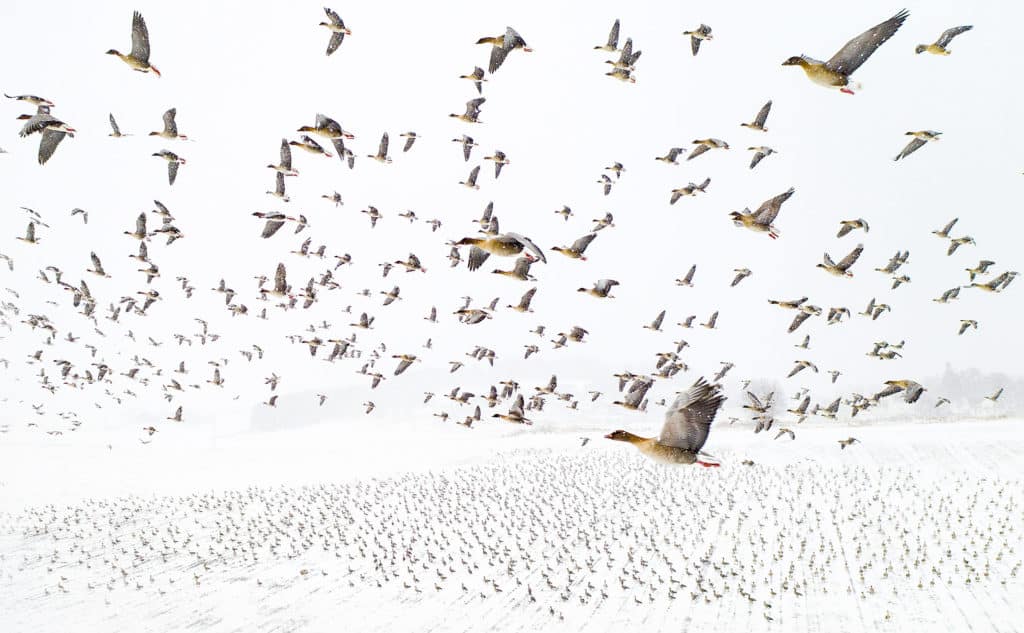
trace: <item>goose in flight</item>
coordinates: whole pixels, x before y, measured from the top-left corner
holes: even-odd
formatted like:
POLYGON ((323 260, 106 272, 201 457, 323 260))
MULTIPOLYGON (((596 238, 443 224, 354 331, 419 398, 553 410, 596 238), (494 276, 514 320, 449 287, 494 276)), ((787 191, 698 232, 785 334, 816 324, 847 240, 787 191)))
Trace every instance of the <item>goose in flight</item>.
POLYGON ((924 130, 920 131, 908 131, 905 135, 914 137, 893 160, 897 161, 910 155, 922 147, 930 141, 938 141, 942 133, 934 130, 924 130))
POLYGON ((772 148, 767 146, 753 146, 748 147, 748 151, 754 151, 754 154, 749 165, 749 169, 753 169, 765 158, 778 152, 772 148))
POLYGON ((476 165, 471 171, 469 175, 465 181, 461 181, 457 183, 471 189, 479 190, 480 186, 476 183, 480 170, 480 165, 476 165))
POLYGON ((874 395, 872 399, 876 401, 894 394, 903 392, 903 397, 906 402, 911 404, 917 402, 921 395, 926 389, 920 384, 912 380, 890 380, 885 382, 887 387, 874 395))
POLYGON ((848 270, 858 259, 863 251, 863 244, 859 244, 837 264, 833 261, 827 252, 823 257, 823 262, 816 265, 818 267, 833 275, 843 277, 853 277, 853 273, 848 270))
POLYGON ((909 15, 909 11, 903 10, 887 20, 871 28, 847 42, 832 58, 824 62, 803 55, 790 57, 781 65, 786 66, 798 66, 802 68, 810 80, 822 86, 836 88, 847 94, 854 94, 850 77, 876 50, 896 33, 909 15))
POLYGON ((177 127, 175 119, 176 115, 176 108, 172 107, 165 112, 162 117, 164 127, 162 131, 154 131, 149 133, 149 136, 156 136, 167 139, 172 140, 176 139, 187 140, 187 136, 178 133, 177 127))
POLYGON ((705 193, 707 187, 710 183, 710 178, 706 178, 700 185, 690 182, 687 186, 671 190, 670 204, 674 205, 682 196, 694 196, 697 192, 705 193))
POLYGON ((484 160, 489 160, 494 162, 495 172, 495 180, 499 177, 503 166, 509 164, 510 160, 506 156, 504 152, 496 149, 492 156, 484 156, 484 160))
POLYGON ((977 330, 978 326, 978 322, 976 320, 968 319, 961 319, 960 324, 958 335, 962 335, 966 330, 972 327, 977 330))
POLYGON ((851 446, 855 443, 860 443, 860 440, 850 437, 849 438, 837 441, 840 446, 841 450, 847 448, 845 447, 851 446))
POLYGON ((953 227, 958 221, 958 216, 949 222, 941 229, 932 231, 932 235, 933 234, 941 238, 948 238, 950 232, 953 227))
POLYGON ((279 263, 276 269, 274 279, 274 286, 272 289, 260 288, 261 297, 265 298, 269 295, 275 297, 284 297, 289 295, 291 288, 287 283, 286 274, 286 269, 284 263, 279 263))
POLYGON ((731 283, 729 287, 734 287, 746 278, 752 275, 752 270, 746 268, 733 269, 736 274, 731 283))
MULTIPOLYGON (((537 260, 528 254, 517 258, 512 270, 507 271, 496 269, 491 272, 495 274, 499 274, 523 281, 531 281, 535 279, 529 272, 531 265, 537 260)), ((458 253, 457 249, 454 249, 456 254, 458 253)))
POLYGON ((975 245, 975 241, 973 237, 967 236, 956 238, 952 238, 949 246, 947 251, 947 255, 950 256, 962 245, 967 244, 975 245))
MULTIPOLYGON (((315 119, 315 124, 312 126, 303 126, 297 129, 298 132, 313 133, 332 140, 333 141, 340 141, 341 138, 352 139, 356 136, 344 130, 338 122, 323 114, 317 113, 315 119)), ((339 158, 343 158, 344 153, 341 150, 345 148, 342 142, 340 150, 338 143, 335 143, 335 148, 339 154, 339 158)))
POLYGON ((25 237, 17 237, 18 240, 25 242, 29 244, 37 244, 42 240, 36 236, 35 227, 37 223, 30 221, 27 226, 26 230, 25 237))
POLYGON ((112 130, 109 136, 115 138, 120 138, 132 135, 122 133, 112 113, 107 116, 112 130))
POLYGON ((696 56, 698 54, 702 41, 707 40, 713 40, 712 28, 705 24, 701 24, 696 30, 682 32, 684 36, 690 36, 692 56, 696 56))
POLYGON ((792 188, 763 202, 756 211, 751 213, 748 207, 742 212, 730 212, 730 216, 736 226, 747 228, 756 232, 765 232, 773 239, 778 238, 778 232, 773 223, 780 211, 781 207, 794 193, 796 189, 792 188))
MULTIPOLYGON (((501 419, 509 422, 523 424, 532 424, 532 421, 525 417, 524 408, 524 398, 522 394, 518 394, 508 413, 508 414, 493 413, 491 417, 501 419)), ((479 407, 476 412, 479 413, 479 407)))
POLYGON ((522 313, 529 312, 534 312, 530 305, 535 294, 538 288, 534 287, 524 293, 517 305, 509 305, 506 307, 522 313))
POLYGON ((339 48, 343 41, 345 35, 350 35, 351 31, 345 26, 344 22, 336 12, 324 6, 324 10, 330 22, 320 22, 318 26, 325 26, 331 33, 325 55, 329 56, 339 48))
POLYGON ((377 154, 373 155, 368 155, 368 157, 385 164, 390 164, 393 160, 387 155, 389 143, 389 137, 387 132, 384 132, 381 138, 377 154))
POLYGON ((866 220, 860 218, 853 220, 844 220, 840 222, 841 225, 836 237, 839 238, 843 237, 856 229, 863 229, 867 233, 870 229, 866 220))
POLYGON ((589 233, 577 239, 570 247, 552 247, 552 250, 560 253, 570 258, 585 261, 587 259, 584 255, 585 250, 596 237, 596 233, 589 233))
POLYGON ((620 285, 618 281, 610 279, 601 279, 594 283, 593 288, 578 288, 578 292, 586 293, 599 298, 614 298, 609 294, 614 286, 620 285))
POLYGON ((656 438, 644 438, 623 430, 617 430, 605 436, 606 439, 628 442, 636 446, 646 456, 655 461, 670 464, 699 464, 705 467, 719 466, 719 462, 702 460, 701 457, 715 459, 701 450, 707 440, 711 425, 724 399, 718 385, 710 385, 701 377, 693 386, 678 396, 666 413, 665 420, 660 436, 656 438))
POLYGON ((739 124, 743 127, 757 131, 767 132, 767 128, 764 127, 767 118, 772 106, 772 101, 770 100, 764 104, 757 114, 753 122, 739 124))
POLYGON ((950 28, 944 31, 934 43, 925 45, 921 43, 915 47, 915 54, 926 52, 937 55, 949 55, 950 53, 947 47, 954 37, 972 29, 973 25, 964 25, 950 28))
POLYGON ((480 97, 466 102, 466 109, 463 114, 451 113, 449 116, 468 123, 481 123, 478 119, 480 112, 480 106, 486 102, 486 98, 480 97))
POLYGON ((597 50, 615 53, 618 49, 618 45, 620 26, 620 20, 616 19, 613 24, 609 33, 607 41, 604 45, 594 46, 594 50, 597 50))
POLYGON ((482 94, 482 82, 487 81, 484 77, 485 73, 483 69, 477 66, 472 73, 465 75, 460 75, 459 78, 469 80, 473 82, 479 94, 482 94))
POLYGON ((527 250, 539 260, 546 263, 546 258, 542 250, 530 239, 517 233, 505 233, 484 238, 470 237, 465 237, 454 243, 453 246, 463 246, 468 245, 474 247, 471 251, 468 260, 468 267, 470 271, 478 270, 490 254, 502 256, 515 256, 527 250))
POLYGON ((728 143, 719 139, 711 138, 707 139, 698 139, 693 141, 696 146, 687 157, 686 160, 688 161, 712 149, 731 149, 728 143))
POLYGON ((150 53, 150 44, 148 30, 143 16, 137 11, 133 13, 132 30, 132 45, 130 53, 123 54, 114 49, 108 50, 106 54, 117 56, 134 70, 145 73, 152 72, 157 76, 161 76, 160 71, 149 63, 150 53))
POLYGON ((290 143, 282 137, 280 149, 280 164, 276 165, 268 164, 267 167, 287 176, 297 176, 299 172, 292 167, 292 156, 290 147, 290 143))
POLYGON ((161 150, 152 154, 153 156, 162 158, 167 161, 168 175, 168 181, 171 186, 175 183, 179 166, 185 164, 187 160, 168 150, 161 150))
POLYGON ((525 52, 532 52, 533 49, 529 48, 524 40, 510 25, 502 35, 483 37, 476 42, 478 44, 491 44, 492 46, 489 63, 488 72, 493 75, 496 71, 504 62, 509 53, 519 48, 525 52))
POLYGON ((402 354, 400 355, 393 355, 392 358, 400 359, 400 361, 394 372, 396 376, 402 373, 415 362, 421 361, 414 355, 402 354))

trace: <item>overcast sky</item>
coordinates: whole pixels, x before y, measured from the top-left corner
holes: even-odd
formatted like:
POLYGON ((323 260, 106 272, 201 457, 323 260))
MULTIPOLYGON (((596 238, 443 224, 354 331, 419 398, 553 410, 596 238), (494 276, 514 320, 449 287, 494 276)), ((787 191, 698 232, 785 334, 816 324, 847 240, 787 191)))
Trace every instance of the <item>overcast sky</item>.
POLYGON ((58 104, 53 113, 79 130, 44 167, 36 163, 38 137, 18 139, 20 103, 0 102, 9 123, 0 128, 0 168, 7 184, 0 193, 1 252, 15 258, 15 272, 0 267, 1 292, 22 309, 0 346, 11 367, 0 375, 3 394, 22 404, 0 413, 2 421, 20 425, 40 402, 52 413, 72 408, 91 420, 160 420, 181 403, 198 415, 229 411, 244 417, 269 394, 261 377, 280 373, 283 393, 340 390, 339 415, 362 415, 362 401, 374 399, 381 419, 409 413, 426 416, 449 403, 418 406, 424 389, 445 392, 457 385, 479 394, 503 378, 517 378, 530 393, 553 373, 580 398, 588 388, 614 395, 613 371, 651 372, 655 356, 682 337, 691 344, 681 357, 692 369, 651 392, 664 397, 731 360, 730 396, 741 378, 774 379, 791 391, 805 384, 824 400, 894 378, 925 379, 947 366, 1021 374, 1020 281, 998 296, 965 289, 956 304, 933 303, 944 290, 969 282, 964 268, 994 259, 993 273, 1020 269, 1018 200, 1024 180, 1017 146, 1022 57, 1014 51, 1021 9, 1006 3, 907 2, 911 14, 902 29, 854 74, 863 87, 854 97, 821 88, 781 62, 795 53, 827 59, 848 40, 902 8, 874 0, 833 10, 815 2, 659 4, 521 2, 509 5, 399 3, 335 6, 353 33, 329 58, 321 6, 272 3, 55 3, 56 21, 40 20, 35 5, 7 2, 0 9, 0 52, 8 61, 2 91, 43 95, 58 104), (544 248, 572 243, 609 211, 616 226, 601 232, 582 263, 549 252, 549 264, 535 264, 536 284, 509 280, 489 273, 514 261, 493 257, 476 273, 448 268, 446 241, 474 234, 476 218, 490 200, 504 230, 526 234, 544 248), (81 371, 101 357, 120 374, 137 353, 169 372, 183 359, 202 388, 167 403, 160 395, 168 376, 152 376, 148 387, 127 379, 51 395, 36 386, 40 367, 60 383, 54 359, 67 358, 81 371), (164 298, 143 318, 126 314, 117 325, 104 319, 107 305, 147 287, 126 232, 156 198, 168 206, 187 237, 168 247, 155 237, 149 249, 163 276, 152 284, 164 298), (308 235, 331 254, 351 253, 354 265, 336 271, 342 290, 325 292, 311 310, 269 310, 270 321, 254 319, 261 306, 254 276, 268 275, 283 261, 296 288, 334 263, 290 255, 308 235), (281 138, 294 139, 321 111, 355 133, 356 169, 297 150, 287 205, 269 196, 281 138), (284 338, 324 319, 334 326, 321 337, 346 337, 361 310, 378 317, 373 332, 359 332, 359 349, 388 344, 378 369, 390 378, 371 393, 355 359, 329 365, 284 338), (516 27, 535 52, 514 52, 484 87, 481 125, 449 119, 477 94, 460 76, 488 63, 489 47, 473 43, 508 26, 516 27), (805 296, 815 305, 862 311, 872 297, 893 307, 890 314, 828 326, 821 316, 786 334, 792 314, 766 302, 805 296), (797 190, 778 217, 779 240, 734 227, 727 213, 756 205, 792 186, 797 190), (606 78, 608 53, 597 51, 615 18, 641 55, 632 85, 606 78), (159 77, 135 73, 105 50, 129 50, 132 10, 145 15, 159 77), (70 307, 70 294, 35 277, 48 264, 63 269, 65 282, 85 279, 97 297, 100 335, 70 307), (311 229, 261 240, 257 210, 307 215, 311 229), (731 145, 675 166, 653 161, 670 148, 711 136, 731 145), (17 322, 27 313, 47 313, 63 336, 71 330, 81 341, 41 348, 42 336, 17 322), (826 251, 838 261, 859 242, 866 246, 852 279, 837 279, 814 267, 826 251), (467 294, 480 306, 500 296, 495 318, 478 326, 461 325, 451 315, 467 294), (914 55, 914 47, 961 23, 976 27, 953 41, 950 56, 914 55), (910 250, 909 283, 892 291, 890 277, 874 271, 898 250, 910 250), (909 130, 941 130, 943 139, 896 163, 909 130), (196 334, 198 316, 224 337, 214 345, 177 347, 172 334, 196 334), (405 258, 411 250, 429 272, 380 276, 379 263, 405 258), (145 137, 173 105, 184 142, 145 137), (223 277, 251 314, 233 319, 213 289, 223 277), (51 228, 39 228, 40 245, 18 243, 28 219, 20 205, 38 210, 51 228), (953 234, 977 240, 948 258, 947 243, 930 233, 959 216, 953 234), (576 324, 590 331, 587 342, 555 351, 548 340, 576 324), (865 355, 879 341, 906 341, 902 359, 881 362, 865 355), (575 292, 604 277, 619 280, 614 299, 600 300, 575 292), (668 205, 671 189, 711 177, 707 194, 668 205), (169 187, 164 162, 150 154, 166 147, 188 160, 169 187), (684 30, 710 24, 714 36, 694 58, 684 30), (719 309, 718 330, 684 330, 674 325, 692 313, 701 321, 719 309), (741 128, 769 98, 775 102, 764 134, 741 128), (615 160, 627 168, 608 197, 596 181, 615 160), (528 316, 502 309, 534 285, 539 289, 528 316), (425 361, 394 378, 392 353, 415 353, 425 361), (835 239, 840 219, 867 219, 872 230, 835 239), (369 161, 384 130, 392 137, 390 166, 369 161), (209 360, 229 358, 223 390, 211 388, 209 360), (497 350, 493 370, 464 356, 477 344, 497 350), (823 373, 784 380, 796 359, 812 360, 823 373), (468 163, 452 139, 466 133, 480 144, 468 163), (767 145, 779 151, 750 171, 751 145, 767 145), (512 160, 496 181, 487 156, 497 148, 512 160), (255 342, 268 351, 264 361, 249 364, 237 353, 255 342), (111 279, 88 275, 90 250, 100 255, 111 279), (458 186, 474 165, 482 165, 478 192, 458 186), (382 308, 379 292, 399 284, 403 300, 382 308), (642 329, 662 308, 668 311, 661 334, 642 329), (120 411, 103 391, 139 395, 120 411), (399 134, 411 129, 423 137, 404 155, 399 134), (109 139, 108 112, 132 138, 109 139), (369 204, 385 215, 374 230, 362 210, 369 204), (728 285, 739 266, 754 271, 738 288, 728 285), (959 319, 977 319, 980 328, 957 337, 959 319), (186 276, 198 290, 185 300, 176 276, 186 276), (695 263, 694 288, 673 285, 695 263), (319 197, 337 190, 345 199, 340 209, 319 197), (523 362, 523 346, 532 342, 543 351, 523 362), (42 348, 44 363, 25 364, 27 354, 42 348), (89 211, 88 225, 68 213, 77 206, 89 211), (553 212, 564 204, 576 213, 567 222, 553 212), (828 385, 828 369, 845 372, 838 385, 828 385), (412 224, 396 215, 408 208, 422 219, 412 224), (539 323, 548 327, 544 340, 528 332, 539 323), (442 323, 422 321, 433 304, 442 323), (89 359, 85 342, 99 346, 98 359, 89 359), (448 360, 468 365, 449 377, 448 360), (793 348, 810 333, 811 350, 793 348), (444 222, 434 234, 423 220, 444 222))

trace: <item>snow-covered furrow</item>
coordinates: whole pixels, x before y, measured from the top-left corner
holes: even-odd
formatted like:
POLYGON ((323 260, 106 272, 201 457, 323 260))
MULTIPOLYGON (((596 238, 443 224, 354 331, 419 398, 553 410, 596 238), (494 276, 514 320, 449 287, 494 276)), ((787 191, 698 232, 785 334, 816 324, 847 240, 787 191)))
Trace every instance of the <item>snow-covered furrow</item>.
POLYGON ((723 468, 666 467, 648 462, 626 446, 518 450, 469 465, 306 486, 259 487, 172 496, 89 499, 69 505, 35 506, 0 517, 0 629, 16 631, 100 630, 111 631, 365 631, 594 630, 977 631, 1014 631, 1024 613, 1024 588, 1020 581, 1024 487, 997 445, 956 440, 961 466, 949 469, 949 434, 903 449, 831 451, 801 462, 742 465, 742 442, 722 441, 723 468), (1002 475, 963 468, 978 460, 1002 475), (892 465, 894 452, 914 457, 892 465))

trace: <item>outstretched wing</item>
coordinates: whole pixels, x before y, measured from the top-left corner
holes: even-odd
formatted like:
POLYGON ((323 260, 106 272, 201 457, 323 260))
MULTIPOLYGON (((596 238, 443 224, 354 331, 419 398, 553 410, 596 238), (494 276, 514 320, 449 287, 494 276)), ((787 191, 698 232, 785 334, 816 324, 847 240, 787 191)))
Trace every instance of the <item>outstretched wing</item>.
POLYGON ((469 270, 474 271, 478 269, 486 261, 490 254, 479 247, 473 246, 470 250, 467 263, 469 270))
POLYGON ((908 156, 927 143, 925 140, 914 137, 894 159, 894 161, 899 160, 908 156))
POLYGON ((520 234, 510 232, 505 234, 506 236, 514 239, 523 244, 525 248, 529 249, 540 261, 546 263, 546 257, 541 249, 530 239, 520 234))
POLYGON ((864 248, 862 244, 858 244, 856 248, 853 250, 839 262, 838 267, 839 268, 844 271, 848 270, 857 260, 861 254, 864 248))
POLYGON ((717 385, 709 385, 703 377, 677 398, 667 412, 665 422, 659 439, 659 443, 690 451, 695 453, 701 449, 707 440, 711 424, 724 399, 717 385))
POLYGON ((964 26, 959 26, 948 29, 942 33, 936 43, 939 46, 945 48, 950 43, 953 38, 962 33, 970 30, 974 27, 971 25, 966 25, 964 26))
POLYGON ((758 127, 763 127, 765 123, 772 106, 772 101, 770 100, 762 107, 755 118, 754 124, 758 127))
POLYGON ((136 11, 133 16, 132 31, 132 41, 131 56, 143 62, 148 62, 150 55, 150 46, 147 27, 144 18, 140 13, 136 11))
POLYGON ((909 15, 908 10, 901 10, 899 13, 852 39, 846 44, 830 59, 826 63, 826 67, 844 75, 851 75, 872 54, 883 44, 896 33, 909 15))

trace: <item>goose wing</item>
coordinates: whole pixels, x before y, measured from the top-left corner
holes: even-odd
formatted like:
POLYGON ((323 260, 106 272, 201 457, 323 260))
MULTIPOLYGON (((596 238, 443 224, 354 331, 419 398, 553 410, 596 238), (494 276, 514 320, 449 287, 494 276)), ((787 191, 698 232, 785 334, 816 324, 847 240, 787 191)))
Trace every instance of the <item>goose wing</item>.
POLYGON ((150 45, 147 26, 143 17, 140 13, 136 11, 133 16, 132 29, 132 41, 131 56, 140 61, 148 63, 150 55, 150 45))
POLYGON ((690 451, 695 453, 701 449, 707 440, 711 424, 724 399, 717 385, 711 385, 702 377, 686 391, 679 395, 667 412, 665 422, 658 441, 662 444, 690 451))
POLYGON ((843 75, 850 75, 865 62, 868 57, 897 32, 909 15, 908 10, 903 10, 887 20, 871 28, 847 42, 825 65, 830 69, 843 75))

